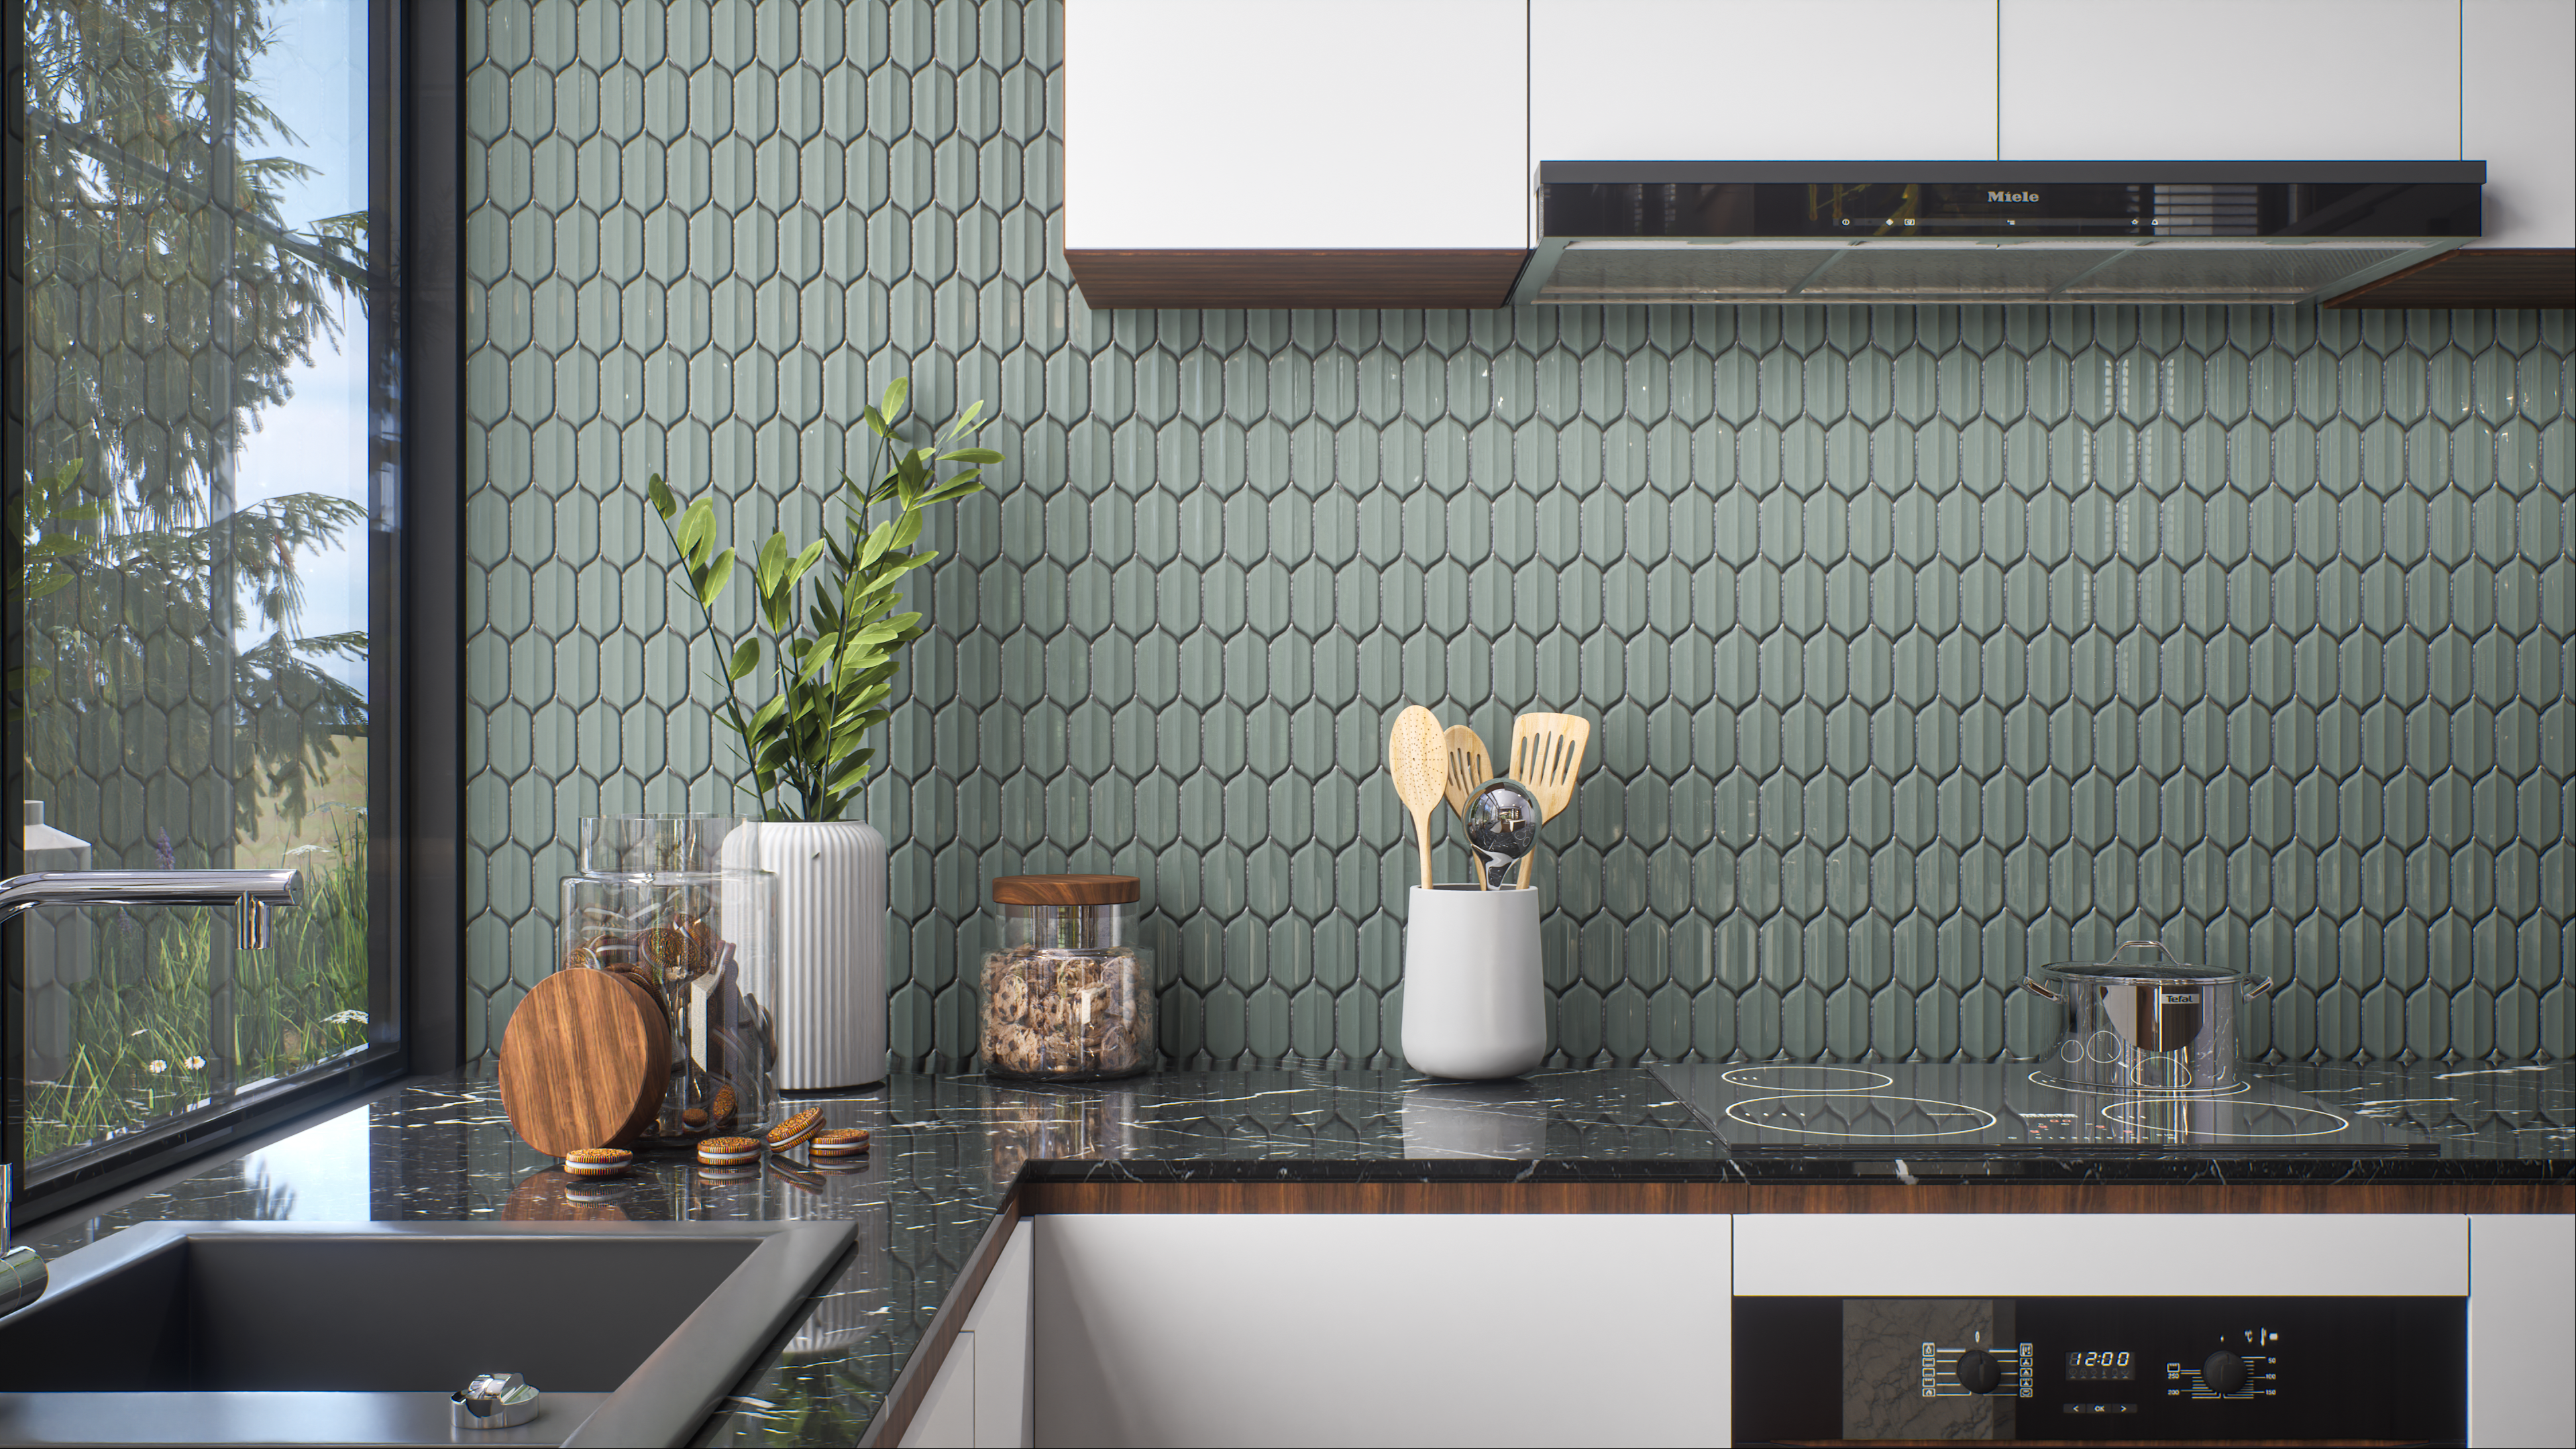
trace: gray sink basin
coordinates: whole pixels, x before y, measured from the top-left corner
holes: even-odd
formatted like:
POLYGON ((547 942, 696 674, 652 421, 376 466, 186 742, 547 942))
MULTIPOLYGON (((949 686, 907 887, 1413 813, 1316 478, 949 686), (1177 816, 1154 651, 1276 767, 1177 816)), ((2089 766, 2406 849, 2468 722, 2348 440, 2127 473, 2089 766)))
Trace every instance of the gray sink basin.
POLYGON ((682 1444, 787 1330, 854 1241, 851 1223, 333 1224, 170 1222, 133 1227, 54 1262, 47 1296, 0 1323, 0 1443, 682 1444), (536 1418, 512 1430, 453 1430, 448 1395, 480 1372, 517 1372, 545 1396, 536 1418))

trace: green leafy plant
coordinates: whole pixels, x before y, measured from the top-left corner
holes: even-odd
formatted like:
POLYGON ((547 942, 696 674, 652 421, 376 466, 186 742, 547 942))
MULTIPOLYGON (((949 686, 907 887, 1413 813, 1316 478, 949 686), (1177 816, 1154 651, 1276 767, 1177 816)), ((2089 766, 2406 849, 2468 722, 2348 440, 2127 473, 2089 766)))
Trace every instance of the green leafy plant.
POLYGON ((742 563, 734 547, 717 548, 716 498, 711 494, 682 505, 657 473, 645 491, 680 556, 689 588, 723 657, 721 722, 740 742, 764 819, 780 821, 839 821, 855 801, 878 752, 862 738, 885 719, 901 649, 923 633, 920 612, 895 613, 902 577, 937 556, 935 550, 916 548, 930 508, 982 490, 981 469, 1004 458, 989 448, 961 446, 986 424, 981 400, 971 405, 929 446, 905 449, 897 430, 908 396, 908 381, 898 378, 865 413, 875 483, 863 487, 846 475, 827 502, 823 536, 794 554, 785 531, 773 532, 747 566, 758 598, 747 634, 729 642, 714 610, 742 563), (746 710, 743 687, 767 662, 768 696, 746 710), (888 504, 893 512, 871 526, 869 515, 888 504), (943 478, 941 464, 968 465, 943 478), (840 510, 837 532, 829 511, 840 510))

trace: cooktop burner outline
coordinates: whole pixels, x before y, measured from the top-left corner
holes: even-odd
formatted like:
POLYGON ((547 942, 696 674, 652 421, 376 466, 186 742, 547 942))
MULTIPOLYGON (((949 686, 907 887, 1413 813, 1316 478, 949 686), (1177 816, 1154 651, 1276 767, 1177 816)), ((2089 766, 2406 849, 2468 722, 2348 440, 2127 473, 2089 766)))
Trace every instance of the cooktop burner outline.
POLYGON ((2080 1095, 2151 1100, 2217 1101, 2252 1092, 2254 1083, 2244 1078, 2224 1088, 2107 1088, 2092 1084, 2078 1084, 2049 1076, 2039 1070, 2029 1073, 2029 1081, 2048 1090, 2080 1095))
POLYGON ((1870 1140, 1913 1140, 1979 1133, 2000 1125, 1997 1116, 1973 1105, 1910 1096, 1869 1093, 1824 1093, 1808 1092, 1752 1098, 1727 1104, 1723 1115, 1743 1126, 1768 1131, 1807 1136, 1870 1140), (1899 1102, 1915 1104, 1918 1109, 1933 1109, 1928 1115, 1942 1116, 1971 1115, 1982 1120, 1973 1125, 1939 1130, 1901 1131, 1884 1128, 1856 1132, 1836 1131, 1825 1128, 1757 1121, 1738 1114, 1744 1109, 1774 1103, 1805 1101, 1843 1104, 1857 1101, 1872 1105, 1899 1102))
POLYGON ((1656 1066, 1655 1070, 1731 1152, 1753 1157, 1812 1156, 1820 1159, 1880 1155, 2045 1157, 2096 1152, 2116 1157, 2197 1154, 2258 1159, 2281 1153, 2342 1156, 2438 1156, 2439 1143, 2411 1127, 2358 1114, 2347 1103, 2317 1101, 2258 1071, 2220 1091, 2147 1091, 2055 1083, 2042 1073, 2053 1061, 1853 1064, 1729 1062, 1656 1066))
POLYGON ((1729 1069, 1720 1078, 1730 1085, 1755 1089, 1796 1090, 1819 1095, 1849 1092, 1867 1092, 1894 1085, 1894 1079, 1886 1074, 1865 1069, 1821 1064, 1762 1064, 1729 1069), (1760 1080, 1764 1074, 1825 1073, 1837 1078, 1845 1076, 1866 1077, 1875 1079, 1864 1084, 1837 1085, 1809 1084, 1786 1080, 1760 1080))
MULTIPOLYGON (((2241 1124, 2231 1124, 2223 1134, 2231 1140, 2248 1139, 2264 1140, 2327 1136, 2347 1130, 2352 1126, 2350 1119, 2322 1108, 2276 1102, 2260 1104, 2256 1111, 2328 1119, 2333 1125, 2306 1131, 2284 1131, 2264 1130, 2241 1124)), ((2134 1100, 2106 1104, 2101 1110, 2102 1119, 2123 1127, 2145 1130, 2166 1130, 2159 1123, 2135 1121, 2117 1114, 2126 1109, 2147 1109, 2155 1103, 2134 1100)))

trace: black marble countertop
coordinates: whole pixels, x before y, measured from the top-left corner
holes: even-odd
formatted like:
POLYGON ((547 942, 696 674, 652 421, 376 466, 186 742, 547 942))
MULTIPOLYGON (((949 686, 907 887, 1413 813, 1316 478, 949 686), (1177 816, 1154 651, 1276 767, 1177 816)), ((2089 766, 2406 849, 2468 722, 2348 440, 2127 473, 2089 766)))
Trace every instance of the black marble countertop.
MULTIPOLYGON (((490 1082, 462 1079, 417 1080, 88 1217, 50 1220, 24 1239, 51 1259, 134 1223, 162 1220, 855 1220, 860 1250, 775 1361, 728 1402, 700 1437, 714 1444, 854 1441, 865 1429, 1017 1177, 1178 1181, 1465 1180, 1889 1181, 1890 1165, 1851 1159, 1737 1159, 1649 1069, 1549 1072, 1506 1084, 1439 1084, 1400 1072, 1288 1070, 1164 1074, 1090 1087, 1020 1087, 973 1077, 900 1076, 868 1093, 807 1098, 834 1126, 870 1128, 874 1152, 838 1171, 779 1162, 744 1181, 714 1181, 681 1156, 647 1155, 627 1177, 597 1183, 572 1179, 512 1135, 490 1082)), ((2382 1159, 2273 1157, 2255 1165, 2183 1153, 2167 1160, 2014 1159, 2022 1181, 2448 1180, 2576 1182, 2576 1064, 2546 1067, 2275 1067, 2258 1069, 2341 1109, 2411 1127, 2438 1141, 2439 1155, 2382 1159)))

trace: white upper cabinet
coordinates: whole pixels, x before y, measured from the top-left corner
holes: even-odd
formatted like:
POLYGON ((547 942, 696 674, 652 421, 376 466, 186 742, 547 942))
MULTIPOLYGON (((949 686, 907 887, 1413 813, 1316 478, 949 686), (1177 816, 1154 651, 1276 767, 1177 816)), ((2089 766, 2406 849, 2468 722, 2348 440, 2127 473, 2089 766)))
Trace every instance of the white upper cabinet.
POLYGON ((1065 24, 1065 246, 1069 250, 1489 249, 1527 246, 1527 4, 1516 0, 1068 0, 1065 24))
POLYGON ((1529 0, 1531 160, 1687 160, 1992 159, 1995 155, 1996 12, 1993 0, 1529 0))
MULTIPOLYGON (((2423 160, 2460 158, 2461 0, 2000 0, 2000 156, 2005 159, 2160 160, 2423 160)), ((2569 64, 2563 48, 2552 63, 2569 64)))
POLYGON ((2482 247, 2576 247, 2576 0, 2465 0, 2462 17, 2462 142, 2464 158, 2489 162, 2482 247))

